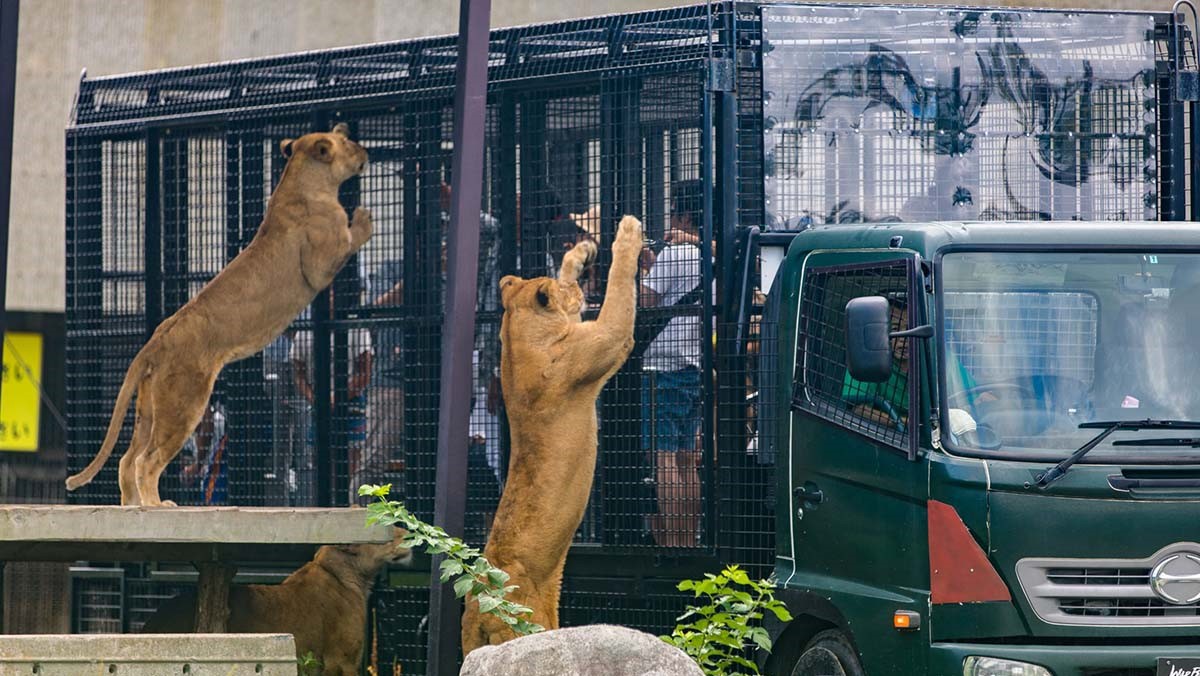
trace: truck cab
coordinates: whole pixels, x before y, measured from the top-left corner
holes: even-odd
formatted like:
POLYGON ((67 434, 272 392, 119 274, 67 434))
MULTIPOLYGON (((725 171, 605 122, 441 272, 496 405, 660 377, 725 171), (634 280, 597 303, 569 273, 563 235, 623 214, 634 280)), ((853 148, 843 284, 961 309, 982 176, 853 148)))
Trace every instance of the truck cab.
POLYGON ((775 643, 766 672, 786 675, 1147 676, 1200 673, 1200 423, 1200 232, 1194 225, 1165 223, 987 223, 820 225, 795 234, 770 288, 765 326, 779 350, 764 376, 777 384, 769 441, 777 454, 777 584, 795 620, 770 627, 775 643))

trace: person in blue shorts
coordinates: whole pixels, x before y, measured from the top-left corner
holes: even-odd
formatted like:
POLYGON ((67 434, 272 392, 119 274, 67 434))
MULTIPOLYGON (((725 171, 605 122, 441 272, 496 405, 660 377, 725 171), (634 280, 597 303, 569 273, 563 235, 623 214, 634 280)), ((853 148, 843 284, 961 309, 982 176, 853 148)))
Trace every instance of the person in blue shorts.
MULTIPOLYGON (((650 531, 657 545, 671 547, 692 547, 696 545, 701 507, 700 484, 698 475, 701 410, 701 340, 705 334, 699 315, 688 313, 673 317, 647 347, 643 356, 643 447, 654 457, 658 512, 650 517, 650 531)), ((702 284, 701 257, 698 228, 703 214, 702 185, 697 179, 676 184, 672 192, 670 230, 664 238, 670 243, 657 255, 642 279, 641 304, 647 307, 667 307, 675 305, 702 284)))

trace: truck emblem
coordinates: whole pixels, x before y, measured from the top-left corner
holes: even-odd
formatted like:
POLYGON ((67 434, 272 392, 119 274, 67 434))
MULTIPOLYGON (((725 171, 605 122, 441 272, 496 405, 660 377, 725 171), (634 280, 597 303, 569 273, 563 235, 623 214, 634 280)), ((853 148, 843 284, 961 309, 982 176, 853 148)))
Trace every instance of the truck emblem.
POLYGON ((1158 562, 1150 572, 1150 585, 1155 594, 1165 601, 1175 605, 1188 605, 1200 601, 1200 556, 1188 553, 1172 554, 1158 562))

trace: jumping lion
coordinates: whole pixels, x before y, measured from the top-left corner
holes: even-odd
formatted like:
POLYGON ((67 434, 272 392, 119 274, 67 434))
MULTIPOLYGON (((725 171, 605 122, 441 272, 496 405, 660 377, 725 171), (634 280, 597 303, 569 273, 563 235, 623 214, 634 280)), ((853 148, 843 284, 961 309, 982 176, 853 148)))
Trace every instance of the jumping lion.
MULTIPOLYGON (((597 449, 596 400, 604 384, 620 369, 632 349, 636 304, 638 259, 643 247, 642 223, 628 215, 621 222, 614 242, 606 296, 597 320, 581 322, 582 293, 577 279, 598 253, 595 243, 586 240, 576 245, 563 259, 558 279, 545 277, 525 280, 510 276, 499 281, 504 312, 501 327, 501 382, 511 434, 511 455, 508 477, 484 554, 491 563, 509 573, 515 589, 509 599, 533 609, 532 621, 550 629, 558 628, 558 605, 566 554, 584 513, 592 485, 597 449)), ((462 623, 462 646, 464 655, 483 645, 501 643, 515 637, 504 622, 491 615, 480 615, 477 603, 469 597, 462 623)))
POLYGON ((172 502, 159 499, 158 478, 199 423, 219 373, 226 364, 254 355, 279 336, 320 291, 329 285, 350 256, 364 245, 373 231, 369 213, 360 206, 349 220, 337 197, 340 184, 365 170, 367 152, 348 138, 348 127, 342 122, 329 133, 314 133, 280 143, 288 163, 267 207, 266 216, 250 244, 182 308, 161 323, 127 369, 101 450, 85 469, 65 481, 69 491, 91 482, 111 454, 121 429, 125 413, 136 390, 137 396, 132 440, 119 465, 121 505, 173 506, 172 502))

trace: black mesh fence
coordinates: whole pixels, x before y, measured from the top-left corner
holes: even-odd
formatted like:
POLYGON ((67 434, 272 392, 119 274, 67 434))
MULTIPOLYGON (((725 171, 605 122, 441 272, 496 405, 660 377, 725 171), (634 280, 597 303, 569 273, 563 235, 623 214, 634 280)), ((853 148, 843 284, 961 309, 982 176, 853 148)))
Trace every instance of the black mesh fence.
MULTIPOLYGON (((642 288, 635 352, 599 397, 599 450, 592 498, 572 550, 562 606, 565 624, 603 619, 666 633, 685 602, 662 577, 699 576, 725 562, 741 562, 764 576, 774 563, 775 461, 766 401, 793 394, 789 383, 773 383, 774 345, 750 230, 893 218, 1167 218, 1183 209, 1189 158, 1181 149, 1185 108, 1170 101, 1170 79, 1146 77, 1174 53, 1160 15, 891 9, 886 27, 865 9, 714 4, 494 31, 491 37, 473 379, 469 439, 466 539, 482 545, 505 480, 510 450, 498 377, 501 276, 553 275, 567 249, 584 238, 600 244, 599 261, 583 279, 586 318, 594 317, 604 297, 612 241, 623 213, 643 219, 649 241, 639 278, 642 288), (1061 32, 1080 38, 1076 52, 1021 38, 1061 32), (654 588, 602 581, 620 577, 653 579, 654 588)), ((371 210, 375 234, 326 291, 265 351, 224 368, 202 422, 162 478, 163 498, 190 505, 349 505, 361 483, 386 483, 423 519, 433 518, 456 45, 453 38, 435 38, 82 81, 67 145, 67 398, 69 470, 81 469, 99 449, 126 367, 153 330, 223 268, 253 238, 284 165, 279 142, 344 121, 371 156, 367 173, 343 185, 342 203, 371 210)), ((380 673, 423 673, 426 583, 381 587, 373 600, 374 661, 380 673)), ((161 598, 150 578, 137 596, 99 573, 76 580, 76 630, 131 626, 161 598), (121 597, 115 621, 108 600, 121 597)), ((905 277, 824 271, 808 301, 828 304, 823 331, 839 332, 846 298, 883 293, 902 305, 905 277)), ((806 375, 817 414, 850 418, 864 402, 848 402, 842 355, 817 351, 806 375)), ((116 460, 70 499, 87 505, 119 502, 116 460)), ((861 430, 901 444, 897 426, 860 415, 861 430)), ((129 445, 131 413, 116 446, 118 455, 129 445)))
POLYGON ((780 6, 763 9, 768 221, 777 225, 902 220, 1156 220, 1160 193, 1170 193, 1155 171, 1158 141, 1166 141, 1167 153, 1175 144, 1157 135, 1160 125, 1156 115, 1175 104, 1156 76, 1155 30, 1162 20, 1148 14, 999 12, 946 8, 825 8, 780 6))

